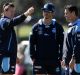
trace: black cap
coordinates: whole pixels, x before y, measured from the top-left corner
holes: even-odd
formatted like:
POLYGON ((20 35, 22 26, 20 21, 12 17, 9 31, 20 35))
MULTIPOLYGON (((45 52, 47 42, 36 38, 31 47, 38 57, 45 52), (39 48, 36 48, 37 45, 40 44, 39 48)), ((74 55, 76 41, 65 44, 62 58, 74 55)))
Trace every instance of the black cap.
POLYGON ((55 6, 51 3, 47 3, 47 5, 46 3, 42 9, 44 11, 54 12, 55 10, 55 6))

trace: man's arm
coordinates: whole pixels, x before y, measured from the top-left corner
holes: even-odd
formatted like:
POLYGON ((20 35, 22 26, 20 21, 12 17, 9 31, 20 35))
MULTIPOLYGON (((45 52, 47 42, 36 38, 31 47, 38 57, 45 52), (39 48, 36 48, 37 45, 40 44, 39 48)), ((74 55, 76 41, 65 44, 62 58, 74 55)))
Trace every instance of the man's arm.
POLYGON ((8 27, 12 27, 17 25, 23 22, 24 22, 24 21, 28 15, 30 15, 34 12, 34 8, 32 7, 31 7, 25 12, 23 12, 25 13, 12 19, 6 19, 8 18, 2 19, 1 20, 1 27, 3 30, 8 27))
POLYGON ((67 51, 68 51, 66 43, 67 38, 67 34, 68 33, 64 32, 64 39, 63 46, 63 50, 62 55, 63 53, 62 58, 61 64, 62 68, 65 68, 66 66, 65 59, 66 61, 67 51))
POLYGON ((66 66, 69 66, 69 62, 70 62, 72 55, 72 51, 73 53, 72 48, 71 39, 71 35, 70 35, 66 33, 65 34, 63 47, 63 57, 62 58, 65 63, 66 66))
POLYGON ((34 13, 34 9, 35 8, 31 7, 25 12, 23 13, 25 14, 23 14, 12 19, 12 20, 11 24, 16 25, 20 24, 20 23, 24 22, 24 21, 28 15, 32 15, 33 11, 34 13))
POLYGON ((30 48, 30 55, 33 61, 34 61, 35 57, 35 54, 36 50, 35 52, 36 48, 36 44, 37 36, 36 38, 37 32, 36 34, 36 29, 33 27, 32 31, 30 35, 29 41, 30 45, 29 50, 30 48))
POLYGON ((59 60, 62 60, 62 54, 63 44, 64 36, 64 32, 63 27, 59 24, 58 23, 56 27, 57 29, 57 34, 56 32, 57 38, 56 36, 59 47, 59 60))

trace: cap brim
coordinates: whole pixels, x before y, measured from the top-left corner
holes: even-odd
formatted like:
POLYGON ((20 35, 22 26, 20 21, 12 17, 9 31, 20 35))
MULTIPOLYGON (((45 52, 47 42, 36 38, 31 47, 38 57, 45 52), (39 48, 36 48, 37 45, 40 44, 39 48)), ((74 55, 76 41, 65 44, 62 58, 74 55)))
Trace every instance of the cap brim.
POLYGON ((41 8, 43 11, 48 12, 53 12, 55 11, 51 11, 45 8, 41 8))

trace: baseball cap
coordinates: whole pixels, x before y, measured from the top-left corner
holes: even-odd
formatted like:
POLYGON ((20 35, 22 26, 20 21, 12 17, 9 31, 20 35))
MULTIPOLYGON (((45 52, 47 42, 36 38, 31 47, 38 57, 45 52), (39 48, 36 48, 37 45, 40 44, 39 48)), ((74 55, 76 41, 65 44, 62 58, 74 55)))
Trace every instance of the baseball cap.
POLYGON ((54 12, 55 11, 55 7, 53 3, 46 3, 42 9, 43 11, 54 12))

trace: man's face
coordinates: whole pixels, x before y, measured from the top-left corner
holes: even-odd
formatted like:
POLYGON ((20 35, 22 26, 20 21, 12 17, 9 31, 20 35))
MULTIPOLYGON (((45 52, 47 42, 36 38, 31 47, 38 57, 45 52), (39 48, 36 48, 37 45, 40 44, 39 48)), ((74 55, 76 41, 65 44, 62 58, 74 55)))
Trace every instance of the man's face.
POLYGON ((6 11, 8 16, 11 18, 13 18, 15 13, 15 7, 9 7, 7 11, 6 11))
POLYGON ((71 12, 67 9, 65 9, 64 14, 64 16, 68 22, 73 22, 75 18, 75 13, 73 12, 71 12))
POLYGON ((52 19, 53 17, 54 12, 53 14, 53 12, 43 11, 43 17, 46 19, 52 19))

